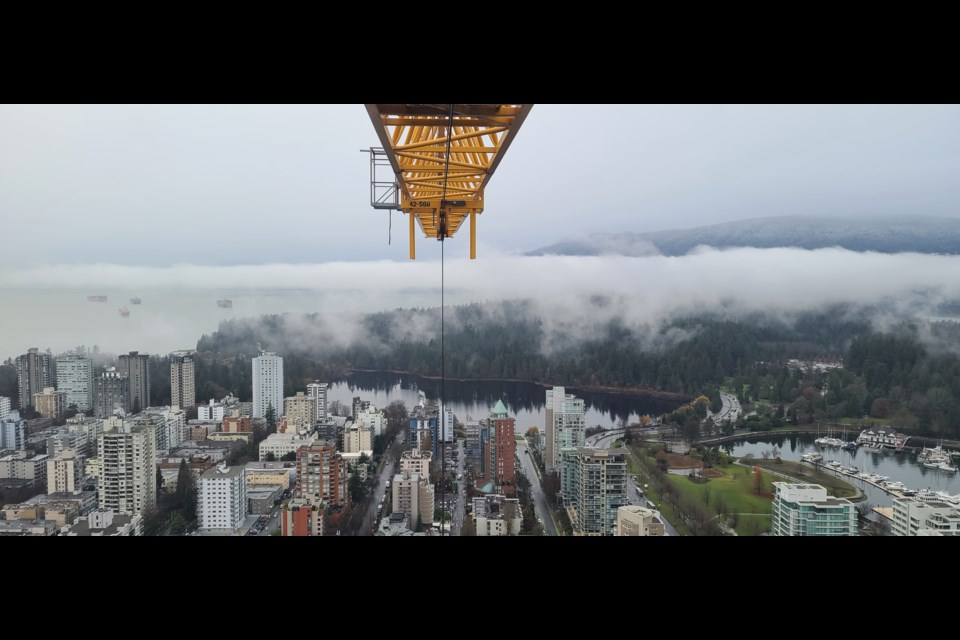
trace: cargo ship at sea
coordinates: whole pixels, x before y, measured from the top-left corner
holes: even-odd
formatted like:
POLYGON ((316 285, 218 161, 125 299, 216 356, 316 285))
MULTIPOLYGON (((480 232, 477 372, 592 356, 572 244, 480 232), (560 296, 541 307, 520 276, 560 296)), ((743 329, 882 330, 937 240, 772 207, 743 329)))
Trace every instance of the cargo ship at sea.
POLYGON ((87 297, 88 302, 108 302, 108 296, 104 295, 91 295, 87 297))
POLYGON ((217 306, 223 308, 232 308, 232 300, 228 299, 218 299, 217 302, 217 306))
POLYGON ((140 305, 142 301, 140 297, 133 297, 131 298, 130 299, 130 303, 136 305, 140 305))

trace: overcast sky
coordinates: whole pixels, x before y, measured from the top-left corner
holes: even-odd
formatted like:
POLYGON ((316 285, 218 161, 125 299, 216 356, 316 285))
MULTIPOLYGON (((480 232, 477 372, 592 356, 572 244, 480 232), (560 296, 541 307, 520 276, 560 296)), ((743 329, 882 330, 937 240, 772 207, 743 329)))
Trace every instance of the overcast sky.
MULTIPOLYGON (((0 263, 25 267, 53 263, 105 263, 162 266, 180 263, 222 265, 406 259, 404 215, 394 213, 393 246, 387 246, 387 213, 369 209, 368 160, 358 150, 377 143, 377 137, 362 105, 228 106, 0 106, 0 263)), ((901 214, 957 216, 960 187, 960 106, 713 106, 535 105, 486 192, 486 210, 478 222, 480 253, 524 251, 591 232, 646 231, 687 227, 753 217, 805 214, 875 216, 901 214)), ((464 232, 446 244, 447 256, 465 256, 468 236, 464 232)), ((438 256, 438 243, 418 237, 418 256, 428 259, 438 256)))

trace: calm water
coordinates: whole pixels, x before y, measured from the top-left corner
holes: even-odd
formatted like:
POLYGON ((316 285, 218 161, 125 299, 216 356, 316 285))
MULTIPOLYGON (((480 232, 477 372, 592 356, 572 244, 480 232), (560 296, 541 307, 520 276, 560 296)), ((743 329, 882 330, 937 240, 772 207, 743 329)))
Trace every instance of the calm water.
POLYGON ((0 361, 25 353, 29 347, 48 348, 55 354, 70 350, 81 344, 91 348, 96 344, 103 351, 117 354, 135 350, 152 354, 195 347, 199 338, 216 330, 221 320, 229 318, 254 317, 265 314, 355 311, 368 312, 400 306, 438 305, 440 293, 400 291, 373 299, 361 293, 325 292, 321 290, 261 290, 250 288, 200 289, 186 287, 182 289, 146 287, 123 289, 108 288, 68 289, 41 288, 31 289, 0 289, 3 310, 0 314, 0 361), (108 295, 108 303, 94 303, 86 301, 87 295, 108 295), (219 308, 215 303, 218 298, 229 298, 234 302, 231 309, 219 308), (129 317, 121 317, 117 311, 125 305, 130 311, 129 317), (142 299, 141 305, 133 305, 128 300, 136 296, 142 299))
MULTIPOLYGON (((763 451, 769 451, 773 445, 779 447, 781 457, 786 460, 799 461, 802 454, 816 451, 823 454, 825 461, 836 460, 847 466, 854 466, 861 470, 888 476, 893 480, 901 481, 908 487, 914 489, 929 488, 933 490, 943 490, 953 494, 960 493, 960 474, 950 474, 924 467, 916 462, 916 454, 909 452, 898 454, 892 452, 880 454, 867 452, 861 448, 854 452, 848 452, 838 448, 817 446, 813 442, 815 435, 776 437, 763 436, 759 438, 722 445, 724 450, 736 456, 742 456, 750 453, 759 458, 763 451)), ((862 481, 843 475, 844 479, 861 488, 874 506, 892 506, 892 496, 862 481)))
MULTIPOLYGON (((447 381, 445 385, 447 404, 459 420, 486 418, 497 401, 502 399, 511 415, 516 417, 517 431, 522 432, 534 425, 543 430, 544 420, 545 388, 531 383, 503 382, 455 382, 447 381)), ((440 382, 399 374, 363 374, 352 374, 348 379, 334 381, 328 390, 328 401, 337 400, 351 407, 353 397, 358 396, 382 408, 394 400, 403 400, 410 408, 418 403, 418 391, 423 391, 428 400, 438 401, 440 393, 440 382)), ((587 426, 599 425, 608 428, 614 427, 620 418, 638 422, 640 414, 658 414, 674 410, 680 404, 651 399, 592 393, 568 389, 567 393, 573 393, 585 400, 587 426)))

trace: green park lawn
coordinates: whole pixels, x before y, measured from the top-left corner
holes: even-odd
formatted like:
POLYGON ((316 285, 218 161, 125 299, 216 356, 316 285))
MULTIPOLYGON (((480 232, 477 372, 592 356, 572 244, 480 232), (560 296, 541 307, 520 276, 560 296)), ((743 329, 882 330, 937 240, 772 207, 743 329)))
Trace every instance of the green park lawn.
POLYGON ((669 480, 683 496, 703 502, 705 496, 709 491, 709 507, 715 511, 718 496, 722 501, 727 512, 740 514, 737 518, 735 529, 739 535, 755 535, 764 531, 769 531, 772 499, 772 487, 773 475, 762 471, 761 480, 761 491, 758 496, 753 468, 736 465, 729 465, 714 468, 723 476, 712 478, 702 484, 691 481, 688 476, 670 475, 669 480))
POLYGON ((751 463, 773 471, 779 472, 801 481, 820 485, 826 488, 829 495, 841 498, 853 498, 859 494, 856 487, 845 480, 834 475, 817 471, 809 465, 791 461, 759 460, 754 459, 751 463))

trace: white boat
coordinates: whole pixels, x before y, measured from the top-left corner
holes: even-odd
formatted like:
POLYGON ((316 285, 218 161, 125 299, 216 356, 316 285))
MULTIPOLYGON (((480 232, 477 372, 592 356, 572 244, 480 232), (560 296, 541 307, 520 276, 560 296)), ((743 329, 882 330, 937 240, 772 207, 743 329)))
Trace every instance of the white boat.
POLYGON ((900 492, 908 487, 899 481, 889 481, 884 484, 884 488, 889 491, 893 491, 900 492))
POLYGON ((801 456, 801 461, 810 463, 814 464, 822 462, 823 458, 822 454, 818 453, 806 453, 801 456))
POLYGON ((956 473, 958 469, 948 461, 943 461, 938 464, 938 468, 943 471, 950 473, 956 473))

